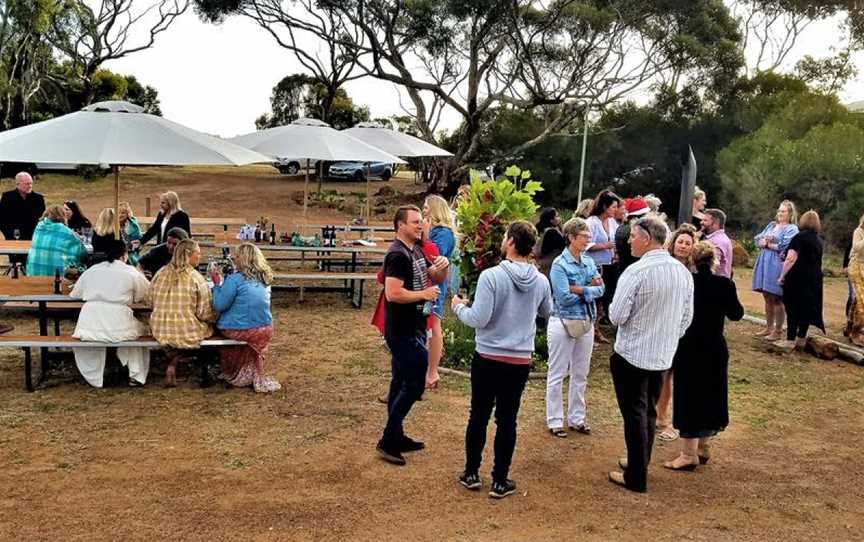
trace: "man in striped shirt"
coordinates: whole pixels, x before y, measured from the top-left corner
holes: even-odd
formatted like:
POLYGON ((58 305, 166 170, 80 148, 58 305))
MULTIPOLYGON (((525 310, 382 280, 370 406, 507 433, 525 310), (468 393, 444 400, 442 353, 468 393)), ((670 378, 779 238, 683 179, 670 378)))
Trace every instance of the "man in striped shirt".
POLYGON ((663 248, 666 235, 666 225, 658 218, 646 217, 632 224, 629 241, 633 256, 640 258, 621 275, 609 313, 610 321, 619 327, 610 366, 618 403, 624 422, 624 430, 627 449, 627 461, 618 460, 624 472, 614 471, 609 473, 609 480, 636 492, 645 492, 647 485, 647 470, 653 445, 656 419, 655 405, 661 390, 663 373, 670 368, 679 340, 691 324, 693 312, 693 279, 689 271, 663 248))

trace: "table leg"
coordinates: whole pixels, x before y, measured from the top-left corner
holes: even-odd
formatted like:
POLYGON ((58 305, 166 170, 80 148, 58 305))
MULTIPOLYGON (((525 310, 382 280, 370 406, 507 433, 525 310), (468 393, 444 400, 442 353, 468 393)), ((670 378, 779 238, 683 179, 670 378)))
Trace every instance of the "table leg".
POLYGON ((32 378, 32 355, 30 347, 23 347, 25 359, 25 388, 27 392, 33 392, 34 388, 32 378))
MULTIPOLYGON (((47 302, 41 300, 38 304, 38 308, 39 328, 40 336, 48 336, 48 323, 47 302)), ((49 364, 48 360, 49 356, 49 349, 43 346, 40 350, 41 373, 39 378, 39 382, 43 382, 49 370, 49 364)))

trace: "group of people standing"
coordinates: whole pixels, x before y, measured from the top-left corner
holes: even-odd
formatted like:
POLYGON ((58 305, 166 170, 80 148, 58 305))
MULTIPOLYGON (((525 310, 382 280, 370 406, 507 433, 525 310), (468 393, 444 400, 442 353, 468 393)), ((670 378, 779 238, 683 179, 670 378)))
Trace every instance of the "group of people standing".
MULTIPOLYGON (((619 470, 609 472, 610 481, 640 493, 647 489, 647 471, 657 429, 668 440, 680 439, 680 451, 663 465, 670 470, 691 471, 711 460, 711 439, 728 426, 728 351, 724 335, 725 320, 739 320, 745 315, 732 279, 733 245, 725 231, 726 215, 721 209, 706 209, 706 194, 697 188, 692 221, 671 232, 655 196, 622 199, 610 191, 603 191, 586 207, 563 224, 555 209, 543 209, 537 228, 526 222, 511 223, 502 244, 502 263, 480 274, 473 304, 456 294, 450 303, 457 318, 476 330, 471 386, 471 406, 465 436, 465 468, 458 481, 469 490, 483 486, 479 471, 489 418, 494 410, 497 426, 490 496, 498 498, 514 493, 516 485, 508 476, 516 441, 516 420, 531 361, 538 322, 545 323, 549 353, 546 396, 546 421, 551 436, 564 439, 571 432, 590 435, 585 395, 598 322, 607 320, 615 335, 610 367, 624 427, 627 456, 618 459, 619 470), (569 377, 566 414, 564 408, 563 380, 569 377)), ((387 426, 376 449, 389 462, 405 465, 403 453, 424 448, 425 444, 405 436, 402 425, 413 403, 424 393, 421 377, 427 371, 425 301, 440 302, 442 291, 432 270, 443 272, 447 266, 422 254, 423 216, 419 208, 402 207, 393 221, 398 236, 384 262, 385 337, 393 355, 387 426)), ((810 273, 821 260, 818 215, 810 210, 798 223, 792 208, 756 238, 762 250, 754 274, 754 287, 771 279, 771 295, 784 300, 791 333, 800 336, 822 310, 803 310, 815 294, 810 273), (765 278, 767 264, 779 270, 773 279, 765 278)), ((769 332, 782 330, 782 316, 770 312, 769 332)), ((858 243, 864 254, 864 227, 858 243)))
MULTIPOLYGON (((27 172, 16 175, 16 189, 4 193, 0 203, 0 229, 7 239, 31 240, 31 247, 25 259, 27 276, 69 276, 70 296, 84 301, 73 335, 82 340, 112 343, 134 340, 149 333, 164 347, 167 360, 164 385, 175 386, 177 364, 195 357, 202 341, 214 334, 214 325, 222 336, 243 341, 246 345, 221 348, 221 379, 234 386, 250 386, 260 393, 281 389, 279 382, 266 374, 265 365, 273 332, 269 293, 274 274, 260 250, 249 242, 238 246, 233 261, 236 272, 223 276, 220 268, 209 269, 210 285, 198 269, 201 249, 191 237, 190 217, 182 208, 176 192, 160 194, 160 212, 149 229, 143 234, 128 202, 119 204, 119 235, 112 207, 101 210, 94 227, 75 201, 45 207, 43 196, 33 191, 33 179, 27 172), (149 326, 136 318, 132 306, 140 304, 150 308, 149 326), (140 255, 141 250, 152 238, 158 244, 140 255)), ((102 387, 107 349, 72 348, 80 373, 93 387, 102 387)), ((130 387, 145 384, 151 360, 148 348, 124 347, 116 349, 119 361, 128 368, 130 387)))

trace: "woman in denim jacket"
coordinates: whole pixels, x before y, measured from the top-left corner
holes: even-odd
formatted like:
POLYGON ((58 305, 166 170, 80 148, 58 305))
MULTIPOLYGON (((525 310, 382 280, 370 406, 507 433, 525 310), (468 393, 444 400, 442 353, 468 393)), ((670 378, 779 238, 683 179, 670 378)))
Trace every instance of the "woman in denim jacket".
POLYGON ((563 233, 568 244, 562 254, 555 259, 551 267, 550 276, 554 305, 547 329, 547 338, 549 353, 546 400, 547 412, 547 425, 552 435, 563 438, 567 436, 564 424, 562 389, 565 375, 570 375, 567 423, 570 429, 585 434, 590 434, 590 428, 586 421, 585 392, 593 347, 594 329, 593 323, 586 334, 573 338, 564 325, 565 320, 596 320, 596 310, 595 301, 604 295, 604 285, 595 262, 584 252, 591 238, 588 224, 582 218, 572 218, 563 226, 563 233))

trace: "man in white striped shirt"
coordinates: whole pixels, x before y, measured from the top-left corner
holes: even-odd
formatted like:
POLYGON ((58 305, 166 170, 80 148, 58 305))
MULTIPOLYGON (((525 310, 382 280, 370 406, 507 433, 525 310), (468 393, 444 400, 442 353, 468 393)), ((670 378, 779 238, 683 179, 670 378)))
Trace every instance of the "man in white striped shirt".
POLYGON ((693 281, 691 273, 663 248, 666 236, 666 225, 658 218, 646 217, 634 223, 631 228, 629 240, 632 254, 640 259, 626 269, 619 279, 617 289, 609 311, 609 319, 619 327, 610 366, 618 403, 624 422, 624 430, 627 449, 627 462, 619 461, 624 472, 614 471, 609 473, 609 480, 636 492, 645 492, 647 487, 647 470, 653 445, 656 420, 655 406, 661 390, 663 373, 670 368, 679 340, 691 324, 693 312, 693 281))

